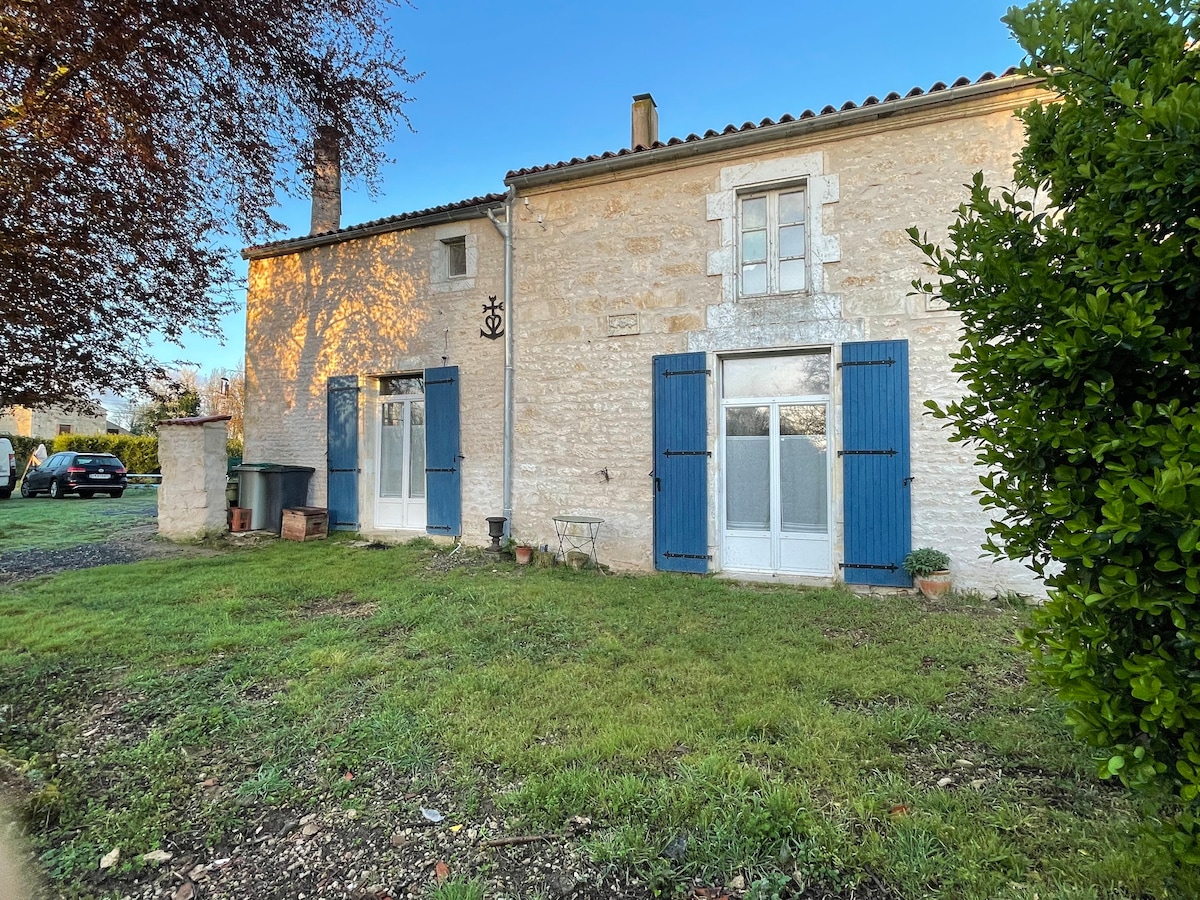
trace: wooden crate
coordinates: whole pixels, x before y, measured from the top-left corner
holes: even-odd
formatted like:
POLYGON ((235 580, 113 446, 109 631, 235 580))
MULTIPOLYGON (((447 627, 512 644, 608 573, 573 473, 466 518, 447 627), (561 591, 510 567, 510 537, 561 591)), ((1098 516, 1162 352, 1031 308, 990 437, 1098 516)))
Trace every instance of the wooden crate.
POLYGON ((328 535, 328 513, 326 508, 308 507, 298 507, 283 509, 281 537, 287 540, 302 541, 322 539, 328 535))

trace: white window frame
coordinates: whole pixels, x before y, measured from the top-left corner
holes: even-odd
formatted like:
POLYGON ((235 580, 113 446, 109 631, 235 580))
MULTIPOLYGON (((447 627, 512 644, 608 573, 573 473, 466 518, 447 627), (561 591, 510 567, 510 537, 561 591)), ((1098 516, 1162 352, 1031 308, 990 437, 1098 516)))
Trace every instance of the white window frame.
POLYGON ((379 377, 380 393, 376 399, 376 462, 374 501, 375 510, 374 527, 378 529, 425 530, 428 498, 424 492, 419 498, 412 495, 412 407, 415 402, 426 403, 422 371, 379 377), (395 427, 401 428, 401 455, 402 489, 399 496, 385 497, 382 492, 384 407, 390 404, 402 404, 402 420, 395 427), (401 394, 382 393, 385 384, 389 378, 403 378, 420 379, 421 391, 401 394))
MULTIPOLYGON (((836 235, 826 234, 823 224, 827 206, 839 202, 839 176, 825 173, 824 152, 815 151, 798 155, 731 165, 721 169, 717 189, 706 196, 707 220, 719 224, 719 242, 708 251, 707 275, 720 278, 722 304, 734 304, 741 298, 739 196, 801 183, 806 184, 806 254, 806 293, 781 295, 818 298, 826 294, 824 265, 841 260, 840 244, 836 235)), ((745 299, 761 302, 770 295, 753 295, 745 299)))
POLYGON ((446 269, 445 275, 447 279, 453 279, 469 277, 467 266, 467 257, 466 236, 442 239, 446 269), (453 271, 453 261, 455 254, 455 250, 461 248, 461 256, 462 266, 461 271, 453 271))
POLYGON ((825 578, 834 576, 834 553, 837 542, 836 495, 834 462, 836 457, 835 434, 834 376, 836 372, 833 346, 823 344, 768 352, 732 353, 718 357, 719 379, 715 386, 717 401, 718 480, 716 494, 718 532, 721 543, 722 570, 825 578), (781 472, 779 468, 779 436, 778 411, 780 406, 817 404, 826 406, 826 476, 827 530, 823 536, 828 542, 828 549, 818 565, 810 569, 784 566, 783 541, 802 533, 784 533, 782 527, 781 472), (728 521, 728 494, 729 488, 727 462, 727 410, 731 408, 765 406, 771 408, 770 447, 771 480, 770 485, 771 520, 767 531, 731 530, 728 521), (806 353, 825 355, 830 368, 829 393, 750 397, 725 397, 725 363, 739 358, 760 357, 779 358, 806 353), (732 563, 729 541, 755 536, 770 540, 770 563, 764 567, 732 563))
POLYGON ((811 281, 808 270, 809 223, 811 219, 809 208, 810 193, 806 181, 751 191, 739 192, 738 197, 738 268, 737 272, 739 295, 747 297, 753 297, 808 293, 811 281), (766 279, 765 290, 753 292, 746 290, 744 279, 745 265, 744 239, 747 232, 744 211, 746 201, 766 200, 765 229, 753 229, 765 231, 766 255, 766 279), (788 257, 788 261, 800 260, 804 275, 804 285, 795 289, 782 289, 781 284, 781 228, 797 225, 803 228, 805 238, 804 255, 788 257), (804 216, 799 223, 780 223, 779 204, 781 195, 801 193, 803 197, 804 216))

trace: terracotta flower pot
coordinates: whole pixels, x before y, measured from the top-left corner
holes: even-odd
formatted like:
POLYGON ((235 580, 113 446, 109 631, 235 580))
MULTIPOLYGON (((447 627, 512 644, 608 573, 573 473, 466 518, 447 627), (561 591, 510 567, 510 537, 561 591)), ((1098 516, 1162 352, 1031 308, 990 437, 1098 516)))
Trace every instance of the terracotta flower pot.
POLYGON ((525 545, 519 545, 514 548, 515 561, 519 565, 528 565, 532 557, 533 547, 525 545))
POLYGON ((916 577, 917 586, 923 595, 929 599, 934 599, 948 593, 952 587, 951 573, 947 570, 939 570, 925 575, 916 577))

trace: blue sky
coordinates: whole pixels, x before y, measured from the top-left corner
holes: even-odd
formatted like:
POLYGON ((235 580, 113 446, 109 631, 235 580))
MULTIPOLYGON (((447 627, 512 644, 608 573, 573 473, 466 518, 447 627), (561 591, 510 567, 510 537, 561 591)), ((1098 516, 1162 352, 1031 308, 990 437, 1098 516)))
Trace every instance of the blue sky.
MULTIPOLYGON (((1011 4, 1005 0, 771 0, 660 2, 553 3, 528 0, 423 0, 395 10, 391 23, 411 71, 425 74, 410 90, 414 100, 405 107, 414 131, 399 127, 376 199, 351 184, 344 198, 344 226, 502 190, 506 171, 621 148, 629 142, 629 109, 633 94, 651 92, 658 106, 661 139, 821 107, 931 84, 1003 69, 1019 61, 1020 51, 1000 19, 1011 4)), ((163 361, 184 359, 207 370, 236 367, 244 353, 244 308, 225 319, 226 342, 190 339, 183 350, 164 344, 163 361)), ((287 201, 279 212, 289 237, 308 232, 308 202, 287 201)))

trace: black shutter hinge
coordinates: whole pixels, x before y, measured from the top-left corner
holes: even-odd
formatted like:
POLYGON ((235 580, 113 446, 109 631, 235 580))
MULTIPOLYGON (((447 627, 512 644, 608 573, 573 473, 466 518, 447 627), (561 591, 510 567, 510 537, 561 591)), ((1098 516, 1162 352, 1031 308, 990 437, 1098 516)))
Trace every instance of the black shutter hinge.
POLYGON ((712 559, 712 555, 687 554, 668 552, 663 553, 664 558, 685 559, 710 560, 712 559))
POLYGON ((889 449, 887 450, 839 450, 837 455, 840 457, 846 455, 881 455, 894 456, 899 452, 895 449, 889 449))
POLYGON ((899 567, 894 564, 885 565, 871 564, 862 564, 840 563, 839 568, 843 569, 852 568, 857 569, 882 570, 892 572, 897 571, 899 567))
POLYGON ((675 376, 698 375, 711 375, 711 370, 706 368, 705 369, 701 369, 674 371, 664 371, 663 377, 667 378, 675 376))
POLYGON ((860 366, 883 365, 892 366, 896 363, 894 358, 887 358, 889 359, 877 360, 838 362, 837 368, 860 366))
POLYGON ((426 473, 453 473, 457 472, 457 469, 452 467, 450 468, 432 468, 428 467, 424 469, 426 473))
POLYGON ((678 451, 666 450, 662 452, 665 457, 680 456, 704 456, 711 457, 711 451, 693 450, 678 451))
POLYGON ((426 386, 430 385, 445 384, 451 384, 455 383, 456 379, 452 377, 447 379, 433 380, 426 381, 426 386))

